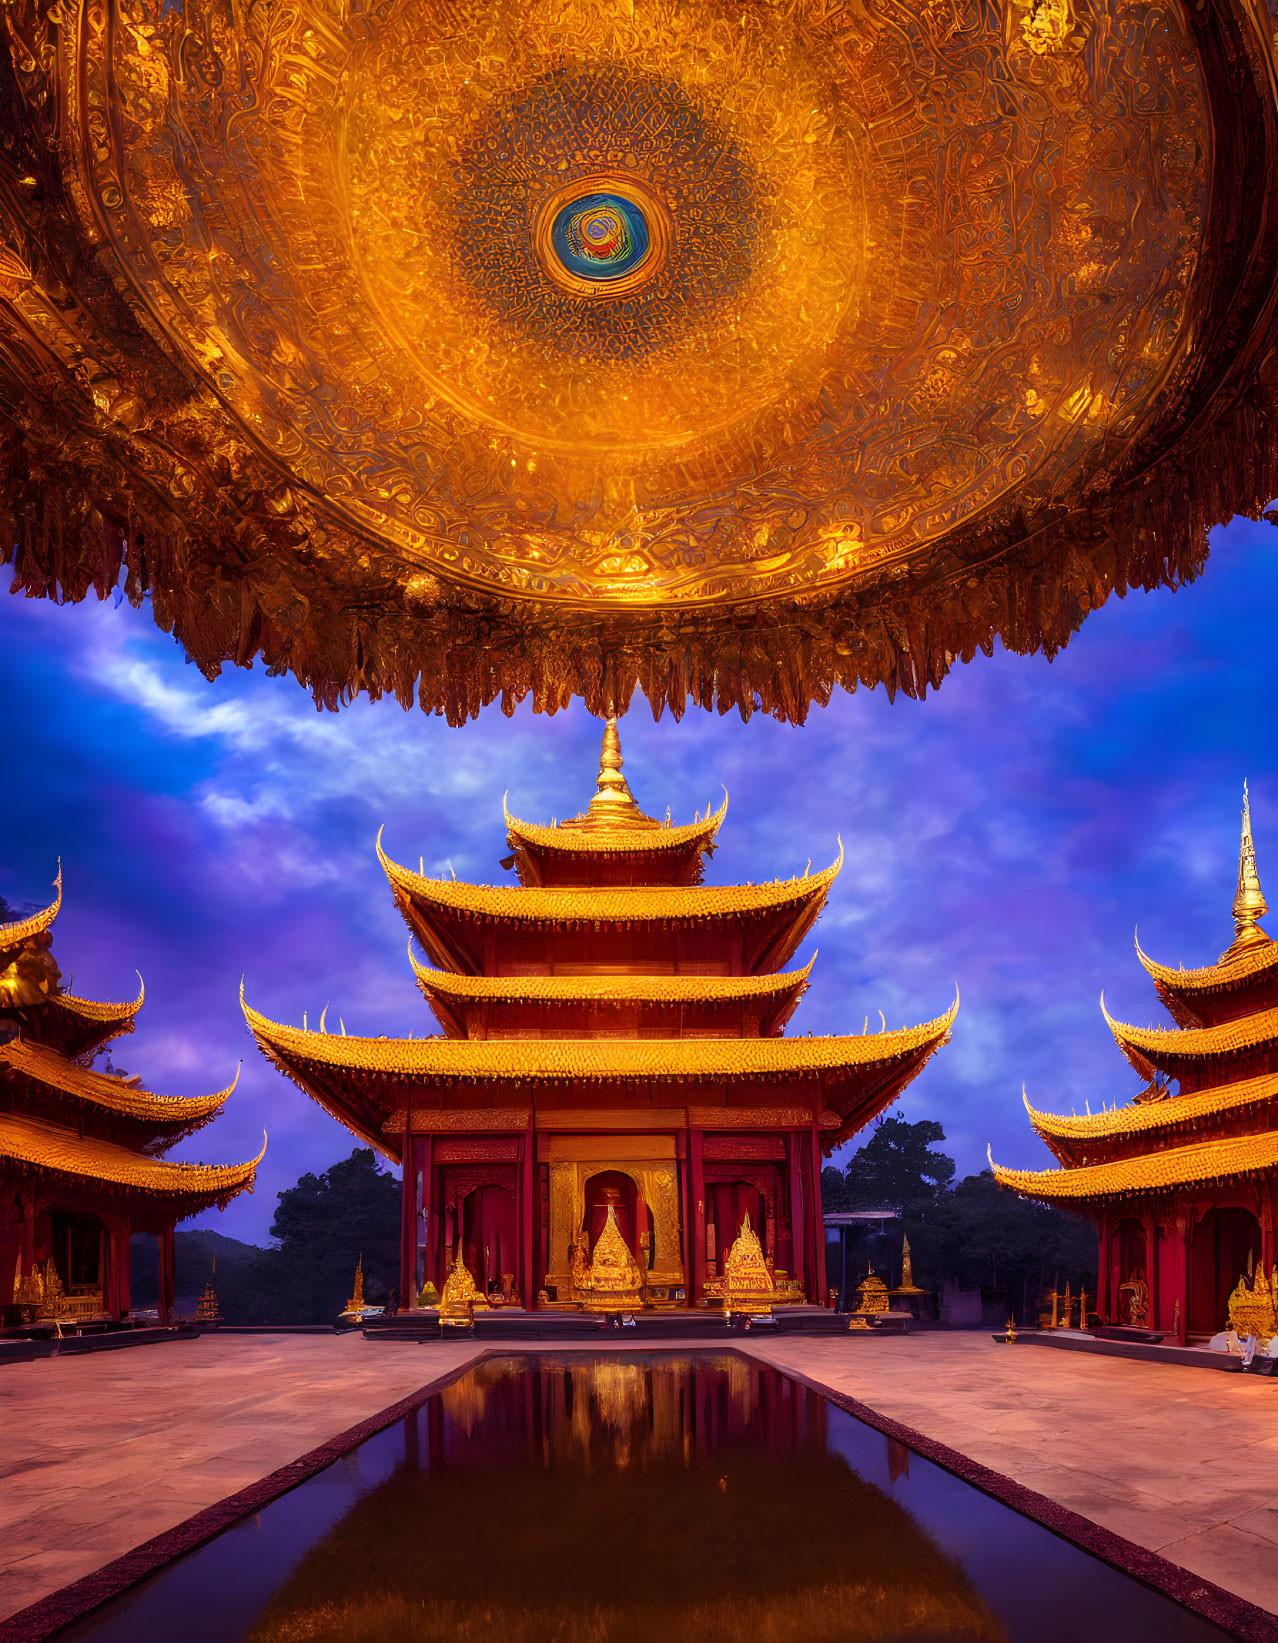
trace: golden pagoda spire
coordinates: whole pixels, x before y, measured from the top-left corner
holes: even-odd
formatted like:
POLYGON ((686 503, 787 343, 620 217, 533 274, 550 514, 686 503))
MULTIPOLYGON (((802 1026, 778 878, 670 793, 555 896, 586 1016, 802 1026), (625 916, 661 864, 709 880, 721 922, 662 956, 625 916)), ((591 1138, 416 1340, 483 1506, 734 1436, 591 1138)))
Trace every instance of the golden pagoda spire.
POLYGON ((1251 828, 1248 786, 1244 781, 1244 789, 1237 888, 1232 907, 1236 938, 1222 959, 1236 956, 1250 948, 1269 941, 1269 937, 1259 928, 1258 920, 1269 911, 1259 880, 1251 828))
POLYGON ((589 830, 612 830, 621 828, 657 826, 656 822, 640 810, 622 773, 623 760, 615 715, 610 715, 605 722, 596 790, 579 825, 589 830))

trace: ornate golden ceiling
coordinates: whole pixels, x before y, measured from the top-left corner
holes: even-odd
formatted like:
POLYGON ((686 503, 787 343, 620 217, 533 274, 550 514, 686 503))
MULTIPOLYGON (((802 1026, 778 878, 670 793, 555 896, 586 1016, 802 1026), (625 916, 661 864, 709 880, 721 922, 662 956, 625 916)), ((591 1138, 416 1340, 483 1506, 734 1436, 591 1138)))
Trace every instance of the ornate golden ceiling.
POLYGON ((880 682, 918 694, 978 646, 1056 647, 1110 591, 1192 576, 1215 518, 1269 501, 1275 110, 1270 25, 1252 3, 1121 0, 735 0, 386 0, 60 0, 8 0, 0 106, 0 419, 19 589, 74 599, 127 578, 206 671, 261 655, 334 705, 350 690, 391 691, 460 720, 494 697, 624 706, 636 686, 680 712, 687 699, 799 717, 837 683, 880 682))

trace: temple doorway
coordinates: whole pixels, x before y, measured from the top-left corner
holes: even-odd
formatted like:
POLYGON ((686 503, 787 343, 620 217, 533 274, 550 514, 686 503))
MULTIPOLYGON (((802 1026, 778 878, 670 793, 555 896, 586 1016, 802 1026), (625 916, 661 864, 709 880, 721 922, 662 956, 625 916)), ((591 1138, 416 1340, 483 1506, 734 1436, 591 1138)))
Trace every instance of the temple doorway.
POLYGON ((497 1289, 507 1299, 520 1280, 517 1203, 514 1188, 490 1183, 476 1187, 463 1198, 461 1209, 461 1232, 463 1259, 483 1296, 497 1289))
POLYGON ((1151 1320, 1151 1300, 1148 1284, 1149 1262, 1145 1227, 1138 1218, 1128 1217, 1119 1221, 1114 1230, 1112 1249, 1114 1265, 1111 1274, 1114 1322, 1145 1328, 1151 1320))
POLYGON ((1261 1259, 1262 1248, 1260 1223, 1256 1215, 1248 1209, 1231 1206, 1209 1211, 1195 1229, 1190 1253, 1189 1328, 1194 1333, 1214 1334, 1225 1327, 1230 1295, 1240 1276, 1247 1274, 1249 1259, 1253 1264, 1261 1259))
POLYGON ((50 1232, 53 1258, 67 1294, 83 1291, 102 1290, 105 1260, 106 1228, 100 1218, 93 1214, 53 1211, 50 1216, 50 1232))
POLYGON ((766 1247, 766 1204, 764 1194, 756 1184, 743 1180, 707 1182, 707 1264, 712 1265, 716 1274, 722 1274, 724 1260, 741 1229, 745 1216, 749 1214, 752 1226, 759 1236, 765 1258, 774 1253, 766 1247))

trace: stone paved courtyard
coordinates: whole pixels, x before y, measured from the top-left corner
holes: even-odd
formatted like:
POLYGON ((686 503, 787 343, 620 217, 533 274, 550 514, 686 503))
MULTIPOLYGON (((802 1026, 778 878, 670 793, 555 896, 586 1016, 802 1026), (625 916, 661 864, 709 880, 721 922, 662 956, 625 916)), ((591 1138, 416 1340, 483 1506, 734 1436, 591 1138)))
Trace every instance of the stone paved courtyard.
MULTIPOLYGON (((858 1400, 1263 1607, 1278 1613, 1278 1385, 1273 1380, 995 1343, 988 1334, 927 1333, 895 1339, 741 1337, 739 1349, 858 1400)), ((0 1367, 0 1619, 67 1584, 488 1351, 471 1343, 369 1343, 358 1336, 210 1336, 153 1347, 0 1367)), ((634 1350, 628 1341, 601 1338, 601 1350, 634 1350)))

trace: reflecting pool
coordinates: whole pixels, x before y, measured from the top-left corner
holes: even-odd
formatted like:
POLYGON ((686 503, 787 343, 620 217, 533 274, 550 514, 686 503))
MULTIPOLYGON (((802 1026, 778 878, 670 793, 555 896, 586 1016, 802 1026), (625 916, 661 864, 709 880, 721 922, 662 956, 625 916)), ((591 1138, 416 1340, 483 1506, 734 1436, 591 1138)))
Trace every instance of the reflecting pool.
POLYGON ((489 1359, 311 1480, 60 1635, 90 1643, 237 1643, 843 1643, 962 1640, 1046 1643, 1218 1640, 1228 1635, 969 1486, 771 1368, 727 1354, 571 1354, 489 1359))

